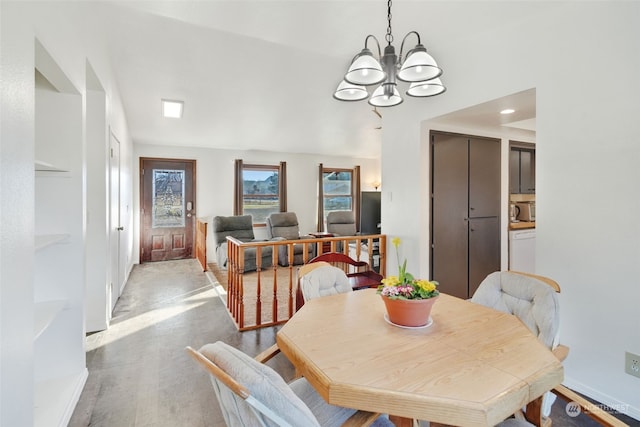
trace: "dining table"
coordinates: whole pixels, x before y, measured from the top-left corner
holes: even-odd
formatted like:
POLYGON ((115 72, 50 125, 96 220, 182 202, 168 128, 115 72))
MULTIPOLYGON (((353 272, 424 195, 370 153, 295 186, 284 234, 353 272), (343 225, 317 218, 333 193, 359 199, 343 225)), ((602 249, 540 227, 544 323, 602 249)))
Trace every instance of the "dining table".
POLYGON ((278 332, 276 338, 279 347, 296 368, 328 403, 349 408, 388 414, 397 426, 411 425, 414 419, 459 426, 494 426, 531 402, 540 401, 543 394, 563 381, 563 367, 559 360, 530 331, 517 317, 442 293, 437 297, 428 324, 418 327, 402 327, 389 321, 380 295, 372 288, 308 300, 278 332))

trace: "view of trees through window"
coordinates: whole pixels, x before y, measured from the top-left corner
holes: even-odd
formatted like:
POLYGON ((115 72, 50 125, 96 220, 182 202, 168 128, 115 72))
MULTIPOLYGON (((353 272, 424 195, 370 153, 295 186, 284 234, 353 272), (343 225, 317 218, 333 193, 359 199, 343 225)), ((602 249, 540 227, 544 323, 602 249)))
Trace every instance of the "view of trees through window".
POLYGON ((279 178, 278 167, 270 167, 252 168, 245 166, 243 169, 243 213, 253 215, 253 223, 265 223, 267 217, 271 212, 280 212, 279 187, 279 178))
POLYGON ((324 198, 323 205, 325 220, 328 212, 342 210, 353 210, 353 195, 352 190, 353 170, 325 169, 323 172, 323 194, 324 198))

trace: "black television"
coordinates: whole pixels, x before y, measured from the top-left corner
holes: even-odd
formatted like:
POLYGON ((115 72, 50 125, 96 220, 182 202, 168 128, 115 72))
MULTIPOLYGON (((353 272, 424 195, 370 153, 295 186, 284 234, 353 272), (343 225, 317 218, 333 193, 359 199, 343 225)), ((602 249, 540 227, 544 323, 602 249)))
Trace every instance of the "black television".
POLYGON ((381 230, 381 192, 377 191, 365 191, 361 193, 360 227, 360 233, 364 235, 371 234, 380 234, 381 230))

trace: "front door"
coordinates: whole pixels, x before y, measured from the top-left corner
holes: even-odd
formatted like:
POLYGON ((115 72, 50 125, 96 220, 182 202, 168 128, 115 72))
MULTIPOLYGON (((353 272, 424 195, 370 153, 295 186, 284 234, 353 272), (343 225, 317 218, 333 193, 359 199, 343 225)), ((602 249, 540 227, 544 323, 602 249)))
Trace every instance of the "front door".
POLYGON ((140 178, 141 186, 141 245, 140 262, 173 260, 193 257, 193 247, 195 228, 195 160, 184 160, 141 158, 140 178))

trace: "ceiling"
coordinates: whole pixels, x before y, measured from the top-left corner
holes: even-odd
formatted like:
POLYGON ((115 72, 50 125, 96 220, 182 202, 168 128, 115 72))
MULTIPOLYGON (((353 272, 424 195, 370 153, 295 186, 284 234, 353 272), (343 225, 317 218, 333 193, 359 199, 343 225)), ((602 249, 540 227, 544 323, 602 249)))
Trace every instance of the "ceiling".
MULTIPOLYGON (((275 1, 195 1, 111 1, 101 4, 109 49, 131 136, 135 143, 251 150, 263 150, 379 158, 384 111, 381 119, 366 102, 348 103, 333 100, 332 94, 353 57, 363 46, 365 36, 372 33, 382 40, 386 29, 386 5, 380 1, 323 1, 301 0, 275 1), (168 119, 160 116, 161 98, 184 100, 183 119, 168 119)), ((548 4, 515 2, 517 6, 507 2, 453 1, 444 2, 397 0, 393 3, 393 27, 396 49, 400 48, 401 37, 411 29, 417 30, 427 48, 441 65, 447 62, 447 52, 452 52, 457 40, 522 18, 530 8, 539 14, 548 4), (463 33, 450 24, 452 19, 467 29, 463 33)), ((535 89, 442 116, 438 119, 446 123, 464 123, 485 128, 505 125, 507 120, 515 127, 535 128, 535 89), (507 117, 496 114, 503 105, 517 110, 516 114, 507 117)), ((412 108, 423 103, 435 103, 446 94, 430 99, 408 99, 397 108, 412 108)), ((443 82, 448 85, 447 70, 444 65, 443 82)))

